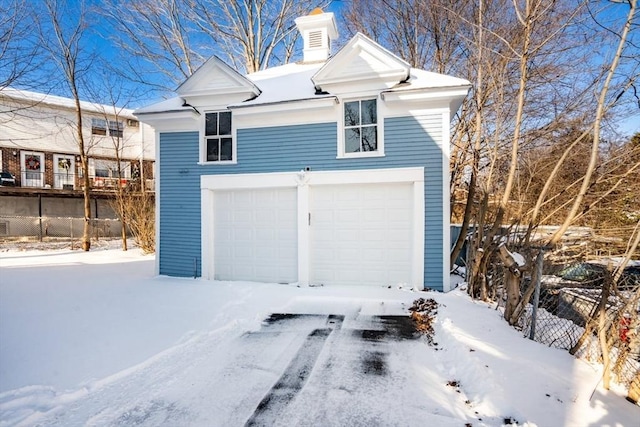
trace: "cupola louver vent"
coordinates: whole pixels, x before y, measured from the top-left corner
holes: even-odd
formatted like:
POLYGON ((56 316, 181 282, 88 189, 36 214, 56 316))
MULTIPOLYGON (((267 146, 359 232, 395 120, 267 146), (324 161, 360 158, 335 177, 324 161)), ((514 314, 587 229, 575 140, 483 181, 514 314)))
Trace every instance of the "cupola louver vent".
POLYGON ((313 31, 309 33, 309 48, 319 48, 323 47, 322 40, 322 31, 313 31))
POLYGON ((318 8, 313 10, 310 15, 300 17, 295 20, 296 25, 302 36, 304 41, 303 62, 307 63, 321 61, 325 61, 329 58, 331 51, 331 41, 336 39, 338 35, 335 19, 333 13, 325 13, 318 8))

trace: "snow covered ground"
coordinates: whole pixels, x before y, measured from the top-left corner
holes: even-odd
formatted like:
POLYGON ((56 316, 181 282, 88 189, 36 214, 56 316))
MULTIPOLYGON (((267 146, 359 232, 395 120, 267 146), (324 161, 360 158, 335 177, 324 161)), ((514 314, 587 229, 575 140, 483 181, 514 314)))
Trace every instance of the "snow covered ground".
POLYGON ((0 252, 0 426, 26 425, 155 426, 313 425, 331 426, 360 425, 499 426, 507 424, 537 426, 640 426, 640 407, 625 401, 620 392, 599 388, 600 369, 560 351, 525 339, 505 323, 491 306, 468 299, 461 290, 443 294, 400 289, 339 287, 298 287, 293 285, 211 282, 153 276, 154 259, 135 250, 126 252, 110 249, 86 253, 66 250, 0 252), (433 298, 440 304, 435 325, 435 343, 395 335, 385 322, 405 313, 418 297, 433 298), (271 322, 264 322, 272 313, 287 313, 271 322))

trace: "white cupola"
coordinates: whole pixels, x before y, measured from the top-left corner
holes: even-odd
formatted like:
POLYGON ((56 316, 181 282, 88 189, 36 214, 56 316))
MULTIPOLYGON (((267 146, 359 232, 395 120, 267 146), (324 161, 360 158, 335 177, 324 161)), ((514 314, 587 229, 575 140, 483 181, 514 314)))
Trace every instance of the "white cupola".
POLYGON ((297 18, 295 21, 296 25, 302 36, 304 41, 303 62, 307 62, 326 61, 331 53, 331 41, 338 37, 338 32, 333 12, 325 13, 319 8, 315 8, 309 15, 297 18))

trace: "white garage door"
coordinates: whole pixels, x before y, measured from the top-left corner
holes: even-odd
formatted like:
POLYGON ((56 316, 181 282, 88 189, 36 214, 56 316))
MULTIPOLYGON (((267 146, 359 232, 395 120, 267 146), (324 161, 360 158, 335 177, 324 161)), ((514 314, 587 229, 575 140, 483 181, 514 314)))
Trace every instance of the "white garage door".
POLYGON ((265 282, 288 283, 297 282, 297 195, 296 188, 280 188, 274 189, 214 191, 214 267, 216 280, 241 280, 265 282))
POLYGON ((380 286, 411 283, 413 196, 412 183, 389 183, 387 184, 360 184, 317 186, 311 188, 310 217, 311 228, 310 279, 311 284, 372 285, 380 286))

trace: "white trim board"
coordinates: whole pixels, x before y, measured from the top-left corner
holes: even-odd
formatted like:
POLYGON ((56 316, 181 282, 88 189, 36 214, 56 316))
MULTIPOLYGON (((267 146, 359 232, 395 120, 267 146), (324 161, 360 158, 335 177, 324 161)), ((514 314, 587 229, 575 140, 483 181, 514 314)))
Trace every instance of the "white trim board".
POLYGON ((411 285, 420 288, 424 287, 424 167, 407 168, 334 171, 308 171, 273 173, 217 175, 201 175, 201 234, 202 278, 212 280, 215 276, 214 253, 214 192, 223 190, 297 187, 298 229, 298 283, 308 286, 310 274, 310 241, 307 217, 309 213, 309 196, 313 186, 388 183, 413 183, 413 215, 414 229, 412 247, 411 285))

